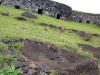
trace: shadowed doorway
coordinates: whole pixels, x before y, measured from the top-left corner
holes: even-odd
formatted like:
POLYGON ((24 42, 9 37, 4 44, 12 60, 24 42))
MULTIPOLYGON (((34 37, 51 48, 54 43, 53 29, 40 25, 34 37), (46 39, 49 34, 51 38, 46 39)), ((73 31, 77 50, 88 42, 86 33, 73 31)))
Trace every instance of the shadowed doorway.
POLYGON ((59 14, 58 13, 56 18, 59 19, 60 19, 61 15, 59 14))
POLYGON ((42 16, 43 9, 38 9, 38 14, 41 14, 42 16))
POLYGON ((15 6, 16 9, 20 9, 20 6, 16 5, 15 6))

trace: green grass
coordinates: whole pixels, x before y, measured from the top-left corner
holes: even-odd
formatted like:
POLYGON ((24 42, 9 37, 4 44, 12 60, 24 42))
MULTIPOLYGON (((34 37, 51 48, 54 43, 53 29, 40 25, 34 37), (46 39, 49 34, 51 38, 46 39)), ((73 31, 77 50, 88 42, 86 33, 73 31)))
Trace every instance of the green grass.
POLYGON ((11 49, 16 53, 20 55, 22 55, 20 51, 19 52, 19 48, 21 44, 22 43, 13 43, 13 41, 10 45, 14 48, 11 49))
POLYGON ((7 51, 8 50, 8 46, 5 44, 1 42, 0 43, 0 51, 7 51))
POLYGON ((50 71, 52 72, 48 75, 60 75, 54 71, 50 71))
POLYGON ((20 75, 22 72, 21 68, 17 68, 12 64, 8 66, 7 66, 2 70, 0 70, 0 75, 20 75))
POLYGON ((8 54, 9 55, 4 55, 0 54, 0 68, 2 65, 6 65, 4 64, 10 65, 12 61, 18 59, 16 58, 15 58, 12 56, 8 54))

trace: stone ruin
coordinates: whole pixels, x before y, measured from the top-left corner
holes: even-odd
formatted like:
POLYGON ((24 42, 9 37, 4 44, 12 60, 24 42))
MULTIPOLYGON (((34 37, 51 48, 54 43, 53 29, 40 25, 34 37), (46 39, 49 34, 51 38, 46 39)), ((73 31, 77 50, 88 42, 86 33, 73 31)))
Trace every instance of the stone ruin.
POLYGON ((14 7, 17 9, 21 8, 24 9, 29 10, 35 12, 39 14, 42 14, 50 16, 55 17, 58 19, 66 19, 70 17, 72 10, 73 9, 69 6, 56 2, 48 0, 0 0, 0 2, 2 5, 6 5, 14 7))
POLYGON ((76 21, 80 23, 82 22, 95 24, 100 27, 100 14, 96 14, 86 13, 81 12, 73 11, 70 18, 69 19, 73 21, 76 21))
POLYGON ((57 18, 58 19, 67 20, 76 21, 80 23, 82 22, 95 24, 100 27, 100 15, 98 14, 84 13, 82 12, 72 11, 72 8, 70 6, 60 3, 48 0, 0 0, 0 5, 3 4, 1 5, 5 5, 13 7, 17 9, 21 9, 19 8, 29 10, 37 13, 42 15, 42 14, 57 18))

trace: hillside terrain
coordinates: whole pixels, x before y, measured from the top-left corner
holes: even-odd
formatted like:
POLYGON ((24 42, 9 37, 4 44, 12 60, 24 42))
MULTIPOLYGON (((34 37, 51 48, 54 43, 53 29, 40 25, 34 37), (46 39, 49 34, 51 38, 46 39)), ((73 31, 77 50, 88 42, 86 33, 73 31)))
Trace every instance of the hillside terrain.
POLYGON ((28 74, 32 75, 31 72, 37 73, 37 72, 41 74, 35 74, 38 75, 42 75, 43 72, 46 75, 56 75, 56 71, 58 74, 60 70, 60 67, 62 67, 63 74, 60 71, 61 75, 63 75, 64 72, 67 75, 67 74, 65 71, 66 68, 64 67, 67 67, 68 75, 69 73, 68 69, 70 69, 72 70, 71 72, 70 75, 84 75, 85 73, 89 75, 96 75, 98 70, 100 74, 100 64, 99 66, 100 58, 100 28, 94 24, 90 24, 74 22, 72 21, 62 20, 54 18, 44 15, 39 14, 29 11, 21 9, 17 9, 7 6, 0 5, 0 47, 0 69, 1 69, 0 73, 1 75, 4 71, 6 73, 11 67, 15 68, 16 66, 17 65, 17 69, 15 69, 11 72, 15 72, 16 70, 16 74, 8 74, 11 75, 27 75, 27 73, 25 69, 27 69, 28 73, 28 74), (19 67, 23 66, 22 62, 25 62, 24 66, 27 66, 25 65, 29 64, 31 65, 31 68, 33 68, 37 69, 36 71, 25 67, 19 69, 18 67, 19 67), (82 66, 80 67, 84 66, 79 64, 85 63, 85 66, 82 68, 87 70, 83 72, 83 69, 77 68, 77 65, 82 66), (89 64, 87 67, 91 70, 86 69, 86 65, 91 62, 92 66, 91 68, 89 64), (97 59, 99 63, 94 65, 94 61, 95 62, 97 63, 97 59), (92 71, 93 70, 92 74, 88 73, 88 71, 92 71), (24 72, 25 71, 26 73, 19 74, 23 71, 24 72), (73 70, 71 68, 73 68, 74 65, 75 70, 73 70), (78 72, 77 71, 76 73, 76 69, 80 69, 81 70, 77 70, 78 72), (36 67, 32 67, 34 64, 35 66, 36 67), (13 54, 15 58, 12 57, 13 54), (16 60, 20 60, 20 62, 18 61, 16 60), (6 71, 6 67, 8 68, 6 71), (39 68, 41 69, 38 70, 38 67, 39 68), (10 64, 13 63, 14 65, 10 64), (5 59, 3 60, 1 60, 1 59, 5 59), (63 60, 63 62, 60 61, 63 60), (32 63, 34 62, 35 64, 32 63), (74 63, 75 65, 72 64, 74 63), (67 65, 69 66, 64 66, 67 65), (33 54, 32 52, 33 50, 33 54), (8 62, 9 60, 9 64, 8 62), (70 65, 69 63, 70 61, 70 65), (43 66, 44 64, 44 68, 43 66), (17 72, 18 70, 18 74, 17 72))

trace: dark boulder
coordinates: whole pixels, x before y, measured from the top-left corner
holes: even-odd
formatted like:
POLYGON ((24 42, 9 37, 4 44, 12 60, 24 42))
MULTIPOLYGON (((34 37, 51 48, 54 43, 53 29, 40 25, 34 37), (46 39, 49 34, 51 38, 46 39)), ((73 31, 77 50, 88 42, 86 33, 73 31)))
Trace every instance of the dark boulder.
POLYGON ((50 73, 51 69, 50 70, 49 66, 46 66, 48 65, 43 62, 40 62, 38 65, 44 72, 49 73, 50 73))
POLYGON ((16 60, 12 62, 16 68, 18 68, 23 67, 23 63, 19 61, 16 61, 16 60))
POLYGON ((27 19, 23 17, 14 17, 18 20, 23 21, 27 21, 27 19))
POLYGON ((77 31, 76 34, 80 36, 83 40, 87 41, 91 39, 92 37, 92 35, 83 31, 77 31))

